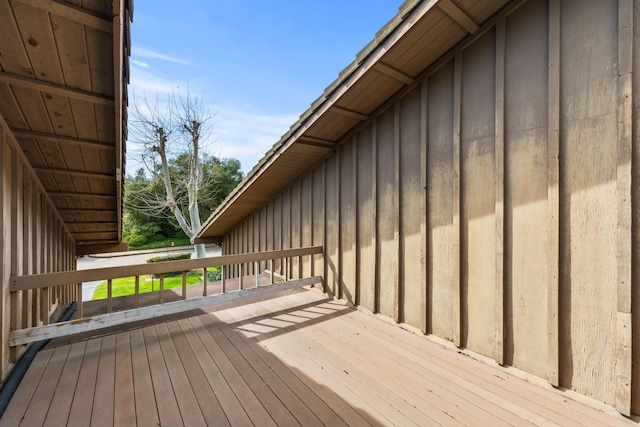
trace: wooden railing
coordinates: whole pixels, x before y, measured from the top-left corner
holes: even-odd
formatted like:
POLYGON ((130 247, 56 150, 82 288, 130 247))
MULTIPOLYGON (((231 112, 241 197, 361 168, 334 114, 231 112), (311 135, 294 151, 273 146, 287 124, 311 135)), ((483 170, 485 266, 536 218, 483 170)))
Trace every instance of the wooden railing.
POLYGON ((10 346, 16 346, 36 341, 100 329, 159 316, 173 314, 252 296, 260 295, 284 289, 322 283, 322 276, 301 277, 301 268, 297 278, 290 278, 290 268, 281 267, 291 265, 291 260, 322 254, 322 246, 233 255, 228 255, 197 259, 63 272, 25 276, 12 277, 10 291, 17 292, 32 289, 41 289, 46 290, 77 285, 78 295, 82 295, 82 282, 107 281, 107 302, 106 313, 84 318, 84 307, 82 298, 78 298, 78 318, 70 321, 10 331, 9 342, 10 346), (113 279, 135 276, 134 305, 132 309, 113 312, 113 279), (140 307, 140 277, 151 274, 159 277, 159 288, 157 304, 140 307), (167 272, 182 272, 181 301, 164 302, 164 277, 167 272), (199 269, 203 270, 202 296, 187 299, 187 272, 199 269), (207 279, 207 267, 222 266, 221 285, 221 292, 213 295, 209 295, 209 287, 210 283, 207 279), (268 286, 260 286, 259 279, 265 273, 269 274, 268 286), (226 286, 230 280, 236 281, 237 291, 229 292, 226 286), (255 284, 248 288, 246 272, 254 276, 255 284), (282 269, 283 275, 277 275, 275 269, 282 269))

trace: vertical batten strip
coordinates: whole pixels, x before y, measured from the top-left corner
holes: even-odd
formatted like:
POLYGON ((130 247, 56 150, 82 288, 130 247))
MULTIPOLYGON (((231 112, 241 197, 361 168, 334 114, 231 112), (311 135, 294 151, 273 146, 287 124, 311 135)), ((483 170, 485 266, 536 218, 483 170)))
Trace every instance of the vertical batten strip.
POLYGON ((374 226, 374 240, 372 243, 373 247, 371 265, 374 269, 374 313, 380 313, 380 265, 379 258, 380 250, 379 243, 378 204, 378 190, 377 181, 378 155, 377 118, 374 118, 371 125, 372 129, 372 138, 371 142, 372 146, 372 188, 371 193, 373 210, 372 215, 372 219, 374 226))
POLYGON ((334 288, 336 284, 335 281, 337 280, 338 289, 336 294, 339 299, 343 299, 344 288, 343 283, 343 266, 342 260, 343 256, 342 233, 342 226, 343 216, 341 210, 341 196, 342 194, 340 182, 341 178, 342 147, 339 147, 336 151, 336 179, 335 183, 336 203, 337 203, 336 210, 338 216, 337 221, 338 232, 337 235, 338 239, 337 258, 336 260, 337 264, 337 277, 333 276, 334 284, 334 288))
POLYGON ((632 97, 633 45, 633 0, 619 0, 618 5, 618 111, 617 172, 616 186, 617 190, 617 312, 616 379, 616 409, 623 414, 629 416, 631 412, 632 336, 632 206, 631 186, 632 178, 632 97))
MULTIPOLYGON (((2 292, 0 292, 0 303, 2 307, 6 307, 9 303, 6 299, 7 294, 3 291, 8 287, 9 272, 6 271, 9 266, 4 261, 9 256, 7 248, 10 240, 10 235, 8 235, 9 207, 6 202, 6 194, 9 186, 6 182, 5 172, 7 174, 6 163, 6 155, 7 145, 5 142, 5 131, 0 122, 0 166, 2 166, 0 173, 0 231, 2 238, 0 242, 0 251, 3 261, 0 266, 0 280, 2 284, 2 292)), ((2 370, 0 377, 4 376, 5 369, 9 361, 9 355, 8 334, 3 333, 9 329, 8 324, 7 311, 3 309, 0 315, 0 327, 3 332, 1 334, 0 351, 0 366, 2 370)))
POLYGON ((495 94, 495 167, 494 173, 495 187, 495 327, 494 358, 500 365, 504 364, 504 240, 505 236, 504 229, 504 195, 505 191, 504 173, 505 169, 504 154, 505 132, 504 124, 505 114, 504 100, 505 96, 505 53, 506 23, 504 17, 496 23, 495 94))
POLYGON ((395 271, 394 280, 394 321, 399 322, 404 322, 404 308, 402 305, 404 290, 404 285, 403 268, 400 267, 404 264, 404 249, 401 240, 400 231, 402 228, 402 218, 401 201, 403 196, 400 183, 401 181, 401 164, 400 154, 401 122, 400 118, 401 110, 400 101, 394 102, 394 132, 393 136, 394 150, 394 186, 395 204, 394 208, 395 218, 394 239, 395 253, 397 254, 393 260, 392 265, 395 271))
MULTIPOLYGON (((23 239, 19 235, 22 231, 23 226, 22 221, 22 213, 20 209, 22 204, 22 175, 18 158, 17 150, 15 148, 11 150, 11 167, 10 171, 11 181, 11 230, 10 239, 11 243, 10 262, 11 267, 10 276, 15 276, 22 275, 22 249, 23 239)), ((10 292, 10 307, 4 306, 4 310, 8 308, 11 314, 10 327, 11 330, 17 330, 22 328, 22 303, 21 299, 22 291, 10 292)), ((12 347, 10 350, 10 358, 12 362, 16 361, 18 357, 19 347, 12 347)))
POLYGON ((422 192, 421 195, 421 221, 420 225, 421 247, 420 266, 421 282, 421 323, 420 328, 423 333, 427 334, 428 315, 428 294, 427 290, 429 286, 428 267, 430 254, 428 252, 428 242, 429 238, 428 233, 429 216, 428 199, 429 194, 428 171, 428 149, 429 145, 428 136, 428 119, 429 115, 428 108, 429 95, 428 78, 424 78, 421 83, 420 130, 421 164, 420 176, 422 192))
MULTIPOLYGON (((23 273, 29 275, 34 274, 33 265, 33 250, 34 246, 33 231, 33 191, 34 187, 28 169, 24 167, 23 172, 24 198, 23 196, 23 242, 23 273)), ((33 304, 33 290, 23 291, 23 327, 31 327, 34 325, 32 308, 33 304)))
POLYGON ((452 269, 452 311, 454 330, 454 343, 457 347, 461 345, 461 309, 460 256, 460 153, 461 119, 462 71, 462 53, 457 53, 454 59, 453 127, 453 170, 452 197, 453 201, 452 212, 452 251, 451 255, 452 269))
POLYGON ((322 257, 323 255, 323 292, 327 294, 328 287, 328 283, 327 279, 328 275, 328 257, 326 245, 327 227, 327 222, 326 218, 327 212, 326 207, 327 203, 326 180, 326 160, 322 162, 322 187, 323 201, 321 217, 323 221, 323 240, 322 244, 323 250, 322 257))
POLYGON ((358 135, 356 132, 352 138, 352 182, 354 206, 353 215, 354 215, 353 232, 354 267, 355 293, 353 301, 356 306, 359 306, 360 302, 360 260, 358 255, 359 236, 359 210, 358 173, 358 135))
POLYGON ((559 307, 559 242, 560 230, 559 225, 560 207, 559 203, 560 195, 559 191, 560 167, 560 90, 560 0, 550 0, 549 7, 549 22, 548 95, 548 220, 549 228, 548 257, 549 281, 548 288, 547 327, 548 348, 547 357, 547 379, 554 386, 559 386, 559 319, 558 315, 559 307))

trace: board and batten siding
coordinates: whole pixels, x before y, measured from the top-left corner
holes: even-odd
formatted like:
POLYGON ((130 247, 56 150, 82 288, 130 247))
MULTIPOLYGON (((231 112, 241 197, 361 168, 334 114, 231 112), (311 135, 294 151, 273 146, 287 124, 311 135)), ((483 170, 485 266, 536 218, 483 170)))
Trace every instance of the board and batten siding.
POLYGON ((450 341, 465 348, 617 408, 620 412, 640 414, 640 333, 640 298, 640 186, 638 130, 640 123, 640 29, 640 1, 529 0, 472 37, 445 57, 341 140, 334 150, 322 161, 225 236, 224 253, 244 252, 249 248, 273 249, 313 245, 324 246, 324 257, 292 262, 290 275, 323 274, 326 291, 359 306, 450 341))
POLYGON ((0 361, 3 382, 12 364, 20 357, 25 346, 9 348, 9 331, 34 326, 48 322, 51 307, 57 303, 66 304, 76 299, 78 289, 75 284, 50 290, 46 288, 10 293, 10 278, 15 276, 72 270, 76 268, 76 252, 75 241, 66 228, 3 118, 0 116, 0 228, 2 232, 0 274, 2 289, 0 296, 0 361))

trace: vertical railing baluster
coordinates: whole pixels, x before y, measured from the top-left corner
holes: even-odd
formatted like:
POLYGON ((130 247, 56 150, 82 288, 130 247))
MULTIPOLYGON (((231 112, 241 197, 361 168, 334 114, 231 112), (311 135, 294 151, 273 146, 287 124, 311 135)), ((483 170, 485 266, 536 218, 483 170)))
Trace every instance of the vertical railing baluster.
POLYGON ((159 300, 160 304, 163 304, 164 302, 163 294, 164 288, 164 273, 161 273, 159 279, 159 300))
POLYGON ((42 288, 41 297, 41 311, 42 321, 43 325, 48 325, 49 323, 49 288, 42 288))
POLYGON ((77 299, 76 297, 77 304, 78 310, 77 308, 78 314, 78 318, 83 318, 83 296, 82 283, 78 283, 77 285, 76 283, 77 291, 77 299))
POLYGON ((221 267, 221 291, 222 293, 226 293, 226 267, 227 266, 223 265, 221 267))
POLYGON ((274 282, 274 260, 272 259, 269 260, 270 266, 270 284, 273 284, 274 282))
POLYGON ((139 306, 140 283, 140 278, 139 276, 135 276, 135 285, 134 302, 135 308, 138 308, 139 306))
POLYGON ((258 263, 259 262, 255 261, 254 264, 255 284, 257 289, 259 286, 259 274, 258 263))
POLYGON ((203 269, 203 296, 207 296, 207 269, 205 266, 203 269))
POLYGON ((239 289, 242 290, 243 288, 243 276, 244 270, 243 268, 244 264, 239 264, 239 289))
POLYGON ((182 300, 185 300, 186 298, 187 284, 187 271, 182 271, 182 300))
POLYGON ((107 298, 107 313, 111 313, 112 311, 112 279, 108 279, 107 284, 108 287, 107 292, 108 293, 107 298))

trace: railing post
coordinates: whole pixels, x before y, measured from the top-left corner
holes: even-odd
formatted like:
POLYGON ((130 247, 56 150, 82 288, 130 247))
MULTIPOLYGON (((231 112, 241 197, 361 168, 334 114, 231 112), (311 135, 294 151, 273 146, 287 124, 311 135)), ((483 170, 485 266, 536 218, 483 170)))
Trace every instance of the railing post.
POLYGON ((243 288, 243 278, 244 272, 243 265, 245 265, 241 263, 240 265, 239 263, 239 289, 242 290, 243 288))

